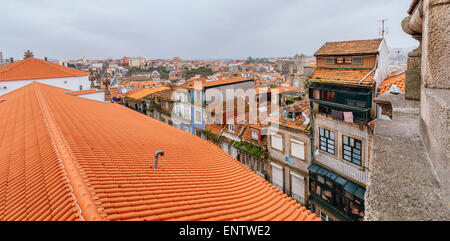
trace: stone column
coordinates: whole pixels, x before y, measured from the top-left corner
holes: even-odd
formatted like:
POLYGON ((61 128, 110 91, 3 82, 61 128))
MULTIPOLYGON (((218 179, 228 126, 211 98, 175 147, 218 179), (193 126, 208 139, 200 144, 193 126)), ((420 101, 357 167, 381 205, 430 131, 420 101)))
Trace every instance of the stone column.
MULTIPOLYGON (((405 98, 408 99, 419 100, 421 91, 421 69, 422 47, 422 37, 421 32, 416 32, 418 31, 413 30, 410 24, 411 22, 412 16, 407 16, 402 22, 402 27, 405 32, 411 35, 415 39, 419 41, 419 47, 415 49, 408 54, 407 67, 405 74, 405 98)), ((417 27, 414 29, 419 30, 417 27)))

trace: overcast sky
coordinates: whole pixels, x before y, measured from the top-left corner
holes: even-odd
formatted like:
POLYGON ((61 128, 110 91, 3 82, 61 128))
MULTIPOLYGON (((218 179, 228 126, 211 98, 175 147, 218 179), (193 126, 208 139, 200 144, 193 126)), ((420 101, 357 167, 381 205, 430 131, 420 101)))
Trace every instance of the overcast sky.
POLYGON ((203 59, 292 56, 298 53, 313 54, 324 42, 329 41, 377 38, 381 19, 387 19, 389 34, 386 39, 389 47, 405 47, 416 46, 417 42, 401 30, 400 22, 405 16, 411 0, 244 0, 125 0, 118 1, 106 0, 2 0, 0 11, 0 50, 5 58, 13 57, 17 59, 23 59, 23 52, 29 49, 34 52, 36 57, 45 57, 63 59, 78 58, 85 56, 89 59, 130 57, 140 56, 153 59, 179 56, 184 59, 203 59))

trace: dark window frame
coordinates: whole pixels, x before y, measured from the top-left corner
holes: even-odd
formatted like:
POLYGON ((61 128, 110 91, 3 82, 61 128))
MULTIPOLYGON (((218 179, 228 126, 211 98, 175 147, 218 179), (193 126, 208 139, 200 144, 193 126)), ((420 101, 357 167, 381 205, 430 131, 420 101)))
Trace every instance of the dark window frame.
POLYGON ((319 149, 328 153, 332 155, 336 155, 336 142, 335 144, 336 138, 336 133, 333 131, 332 131, 319 127, 319 149), (330 147, 331 143, 333 146, 333 148, 330 147))
POLYGON ((355 165, 362 167, 362 141, 352 137, 344 135, 342 135, 342 159, 355 165), (358 158, 359 155, 359 160, 358 158))

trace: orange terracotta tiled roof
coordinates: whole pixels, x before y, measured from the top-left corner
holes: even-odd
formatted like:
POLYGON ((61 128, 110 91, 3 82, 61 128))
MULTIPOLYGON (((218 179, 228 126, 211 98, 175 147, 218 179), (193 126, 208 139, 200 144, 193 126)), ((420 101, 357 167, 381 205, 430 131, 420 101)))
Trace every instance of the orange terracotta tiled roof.
POLYGON ((402 68, 391 73, 383 82, 380 86, 380 90, 379 94, 382 94, 388 91, 394 85, 395 85, 399 88, 401 92, 405 92, 405 72, 406 68, 402 68))
POLYGON ((72 68, 67 67, 39 59, 33 58, 27 58, 27 59, 20 61, 4 66, 0 67, 0 81, 24 80, 39 79, 59 78, 70 77, 89 76, 89 72, 82 71, 72 68))
POLYGON ((90 90, 75 91, 71 91, 67 92, 66 93, 70 95, 75 96, 90 94, 101 92, 106 92, 103 90, 90 89, 90 90))
POLYGON ((273 94, 275 92, 277 93, 281 93, 295 91, 299 91, 299 89, 293 86, 288 86, 284 87, 279 87, 273 88, 270 90, 273 94))
POLYGON ((314 54, 315 56, 332 55, 360 54, 374 54, 378 52, 378 49, 383 39, 370 39, 368 40, 359 40, 345 41, 327 42, 314 54))
POLYGON ((161 86, 157 86, 159 87, 150 88, 146 88, 131 92, 125 94, 125 96, 133 99, 140 99, 147 96, 151 94, 157 93, 163 91, 171 89, 169 87, 161 86))
POLYGON ((316 68, 313 73, 308 79, 312 82, 329 82, 349 84, 357 84, 363 79, 365 80, 360 83, 363 85, 369 85, 373 84, 375 72, 370 69, 343 69, 321 68, 316 68))
POLYGON ((317 216, 224 152, 216 145, 120 105, 94 101, 65 94, 63 89, 34 82, 0 98, 7 98, 0 106, 0 220, 282 220, 321 220, 317 216), (157 171, 153 167, 154 154, 158 150, 164 150, 164 156, 160 156, 157 171))
POLYGON ((310 104, 309 99, 304 99, 293 104, 280 109, 278 113, 268 117, 268 120, 272 123, 276 123, 285 126, 300 130, 308 130, 310 122, 305 123, 306 119, 301 113, 304 113, 309 119, 310 113, 310 104), (288 120, 285 118, 286 113, 285 110, 292 111, 296 113, 295 118, 295 120, 288 120))
POLYGON ((197 81, 201 81, 202 85, 202 88, 215 86, 229 84, 247 81, 252 79, 240 77, 235 77, 233 78, 207 81, 207 78, 200 78, 192 80, 181 86, 180 87, 193 89, 195 86, 195 82, 197 81))

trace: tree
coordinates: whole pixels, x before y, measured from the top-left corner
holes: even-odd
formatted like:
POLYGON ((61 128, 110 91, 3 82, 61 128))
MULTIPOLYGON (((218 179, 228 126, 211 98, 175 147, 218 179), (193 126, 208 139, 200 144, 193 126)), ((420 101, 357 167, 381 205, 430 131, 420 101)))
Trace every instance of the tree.
POLYGON ((28 51, 24 52, 24 59, 31 58, 35 57, 34 56, 33 52, 29 51, 31 50, 26 50, 28 51))

